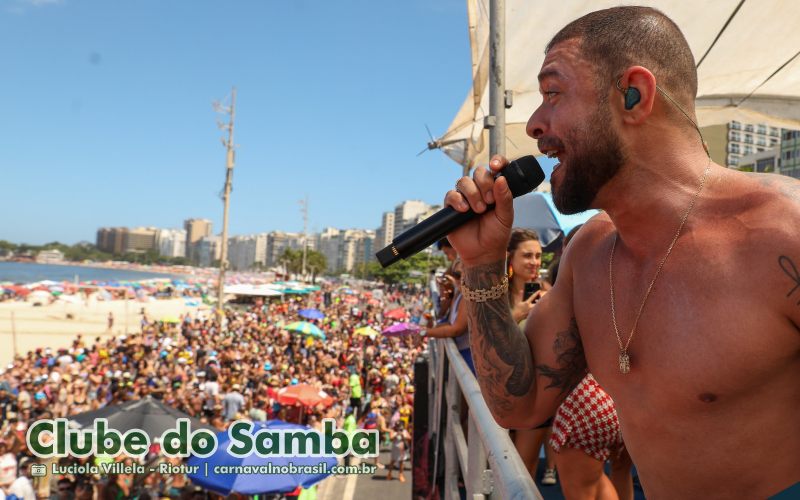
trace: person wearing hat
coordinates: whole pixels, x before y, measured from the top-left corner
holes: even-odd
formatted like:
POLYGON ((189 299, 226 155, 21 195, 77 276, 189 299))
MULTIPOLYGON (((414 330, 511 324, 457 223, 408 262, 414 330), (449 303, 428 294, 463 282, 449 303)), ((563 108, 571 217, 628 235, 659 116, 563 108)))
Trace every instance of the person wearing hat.
POLYGON ((231 385, 231 390, 222 398, 223 414, 223 418, 227 421, 234 420, 236 415, 245 407, 245 400, 240 392, 241 388, 237 382, 231 385))

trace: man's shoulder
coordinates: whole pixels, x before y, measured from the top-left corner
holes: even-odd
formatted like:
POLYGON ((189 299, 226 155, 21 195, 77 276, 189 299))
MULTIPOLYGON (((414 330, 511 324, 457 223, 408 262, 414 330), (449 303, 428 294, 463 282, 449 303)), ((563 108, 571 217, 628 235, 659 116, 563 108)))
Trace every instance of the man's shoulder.
POLYGON ((774 238, 780 238, 782 235, 796 241, 800 224, 800 180, 779 174, 759 173, 734 173, 732 177, 734 188, 731 193, 731 202, 739 207, 738 217, 752 229, 770 231, 774 238))
POLYGON ((800 180, 788 176, 772 173, 761 173, 743 172, 743 178, 755 184, 766 192, 778 195, 778 201, 800 205, 800 180))
POLYGON ((739 175, 733 174, 737 187, 741 187, 742 194, 757 202, 748 208, 753 210, 764 209, 770 210, 777 209, 790 216, 800 215, 800 180, 779 174, 765 173, 743 173, 739 175))
POLYGON ((588 250, 592 249, 600 241, 608 237, 610 233, 614 231, 614 225, 607 213, 601 211, 583 224, 570 241, 564 257, 567 257, 566 253, 573 254, 573 258, 580 256, 586 256, 589 254, 588 250))

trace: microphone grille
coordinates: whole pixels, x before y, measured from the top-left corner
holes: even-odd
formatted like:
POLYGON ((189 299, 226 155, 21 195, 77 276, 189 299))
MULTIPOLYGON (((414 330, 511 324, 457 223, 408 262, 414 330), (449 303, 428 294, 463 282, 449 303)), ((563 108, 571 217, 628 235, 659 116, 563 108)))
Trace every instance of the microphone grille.
POLYGON ((517 197, 529 193, 544 181, 545 175, 535 156, 529 155, 517 159, 511 162, 501 173, 506 178, 513 197, 517 197))

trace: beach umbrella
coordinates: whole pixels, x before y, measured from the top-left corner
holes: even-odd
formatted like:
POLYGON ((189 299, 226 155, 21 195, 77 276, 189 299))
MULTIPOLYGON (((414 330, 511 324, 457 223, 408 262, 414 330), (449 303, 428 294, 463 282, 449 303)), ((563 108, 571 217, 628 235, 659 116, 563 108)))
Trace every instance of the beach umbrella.
POLYGON ((285 405, 292 405, 298 403, 307 406, 315 406, 320 405, 327 407, 334 403, 334 399, 324 391, 316 388, 308 384, 303 383, 289 386, 283 388, 278 391, 278 403, 285 405))
POLYGON ((397 323, 387 328, 382 331, 383 335, 388 336, 399 336, 417 333, 420 331, 420 327, 416 324, 403 322, 404 323, 397 323))
POLYGON ((303 309, 299 311, 299 315, 304 318, 309 319, 321 319, 325 318, 325 314, 317 309, 311 308, 309 309, 303 309))
POLYGON ((179 319, 173 316, 166 316, 161 319, 161 322, 166 323, 174 324, 181 323, 179 319))
POLYGON ((379 332, 371 327, 369 326, 365 326, 367 327, 363 327, 356 329, 354 333, 357 335, 374 337, 375 336, 379 334, 379 332))
POLYGON ((316 337, 325 340, 326 336, 319 327, 311 323, 305 322, 294 322, 284 326, 285 330, 293 331, 299 333, 316 337))
POLYGON ((4 286, 5 289, 14 293, 17 295, 22 296, 26 296, 31 293, 31 290, 27 288, 22 286, 12 285, 11 285, 4 286))
POLYGON ((386 312, 383 316, 391 319, 402 320, 406 318, 407 314, 404 308, 400 307, 386 312))
POLYGON ((95 420, 99 418, 104 418, 108 420, 108 427, 124 433, 131 429, 138 429, 146 433, 152 443, 154 438, 159 438, 167 429, 176 429, 178 418, 186 418, 190 420, 191 430, 204 429, 215 431, 215 429, 164 403, 149 396, 145 398, 116 405, 109 406, 67 417, 81 427, 91 428, 95 420))
MULTIPOLYGON (((307 488, 317 483, 329 475, 324 473, 310 474, 303 473, 291 474, 232 473, 226 474, 219 473, 206 475, 205 471, 206 463, 210 471, 215 466, 266 466, 270 464, 277 468, 291 464, 298 466, 317 466, 324 462, 329 470, 338 463, 335 456, 326 456, 304 457, 280 455, 271 455, 267 457, 259 457, 255 452, 244 457, 234 457, 227 452, 231 437, 226 430, 217 434, 217 449, 211 456, 202 458, 194 456, 190 457, 187 464, 191 466, 199 466, 196 473, 189 473, 188 477, 197 485, 225 496, 235 493, 247 495, 287 493, 293 491, 299 486, 307 488)), ((269 420, 265 422, 252 422, 251 434, 255 435, 265 431, 297 431, 308 430, 309 427, 276 420, 269 420)))

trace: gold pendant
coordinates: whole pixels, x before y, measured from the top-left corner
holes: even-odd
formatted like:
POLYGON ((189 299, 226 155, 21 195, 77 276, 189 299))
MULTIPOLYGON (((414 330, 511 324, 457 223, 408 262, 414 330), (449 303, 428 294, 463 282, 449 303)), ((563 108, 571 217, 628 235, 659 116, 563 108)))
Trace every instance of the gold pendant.
POLYGON ((628 355, 626 352, 622 351, 619 356, 619 369, 622 374, 626 374, 630 372, 630 360, 628 355))

